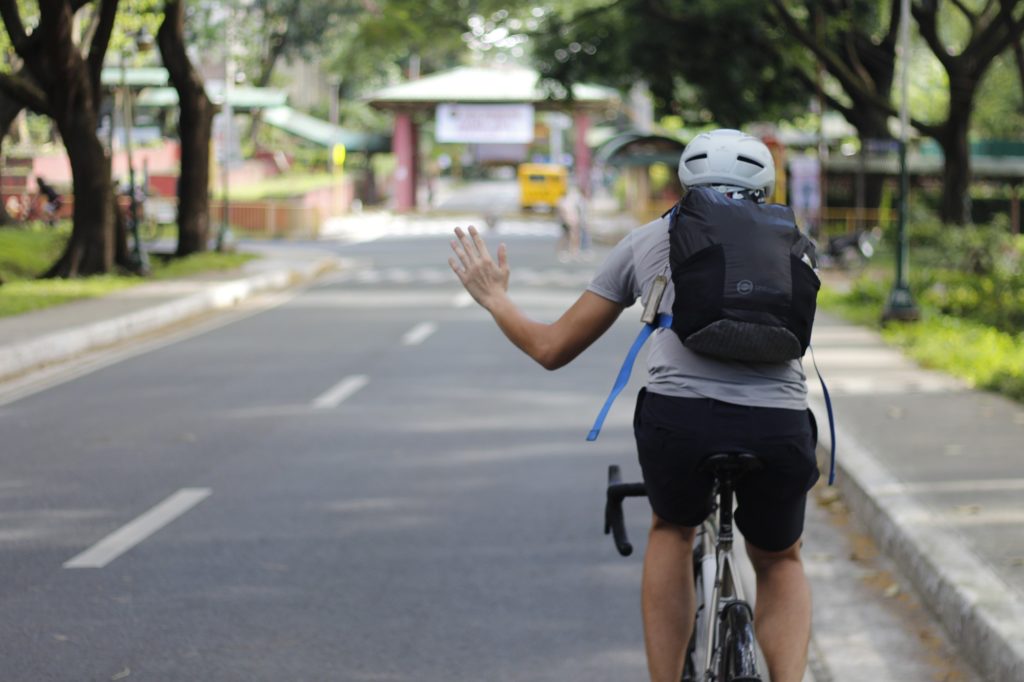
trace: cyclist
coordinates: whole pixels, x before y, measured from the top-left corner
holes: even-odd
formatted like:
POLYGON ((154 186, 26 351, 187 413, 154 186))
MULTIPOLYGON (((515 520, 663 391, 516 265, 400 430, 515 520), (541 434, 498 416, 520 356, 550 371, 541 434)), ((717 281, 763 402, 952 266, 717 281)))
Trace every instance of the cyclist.
POLYGON ((60 194, 39 175, 36 179, 38 190, 37 196, 44 197, 43 216, 46 223, 52 226, 62 205, 60 194))
MULTIPOLYGON (((663 328, 654 334, 648 356, 649 381, 638 397, 633 428, 653 516, 643 567, 642 606, 646 651, 651 682, 679 682, 684 654, 694 622, 692 551, 696 528, 711 511, 711 477, 696 471, 703 456, 717 452, 741 450, 756 452, 765 467, 739 480, 735 521, 743 534, 757 578, 755 627, 773 682, 799 682, 805 669, 810 632, 810 592, 799 552, 807 493, 819 476, 814 452, 816 429, 807 406, 805 378, 800 361, 755 364, 720 360, 689 351, 674 333, 663 328)), ((469 293, 486 309, 510 341, 550 371, 565 365, 601 336, 628 306, 640 299, 645 303, 652 281, 669 267, 668 217, 664 217, 632 231, 614 248, 586 290, 553 324, 529 320, 507 295, 510 271, 505 244, 500 245, 493 260, 477 230, 456 228, 449 263, 469 293)), ((734 198, 764 202, 774 187, 774 163, 762 141, 734 130, 721 129, 699 135, 683 150, 678 173, 684 189, 707 185, 734 198)), ((673 293, 669 285, 658 312, 671 312, 673 293)))

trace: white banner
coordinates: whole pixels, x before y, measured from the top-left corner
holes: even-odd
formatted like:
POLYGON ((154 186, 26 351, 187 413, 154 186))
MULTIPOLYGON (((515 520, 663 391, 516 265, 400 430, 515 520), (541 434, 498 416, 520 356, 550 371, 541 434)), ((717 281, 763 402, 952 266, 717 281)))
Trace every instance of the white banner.
POLYGON ((532 105, 524 104, 438 104, 436 112, 435 138, 438 143, 510 143, 523 144, 532 142, 534 138, 534 110, 532 105))

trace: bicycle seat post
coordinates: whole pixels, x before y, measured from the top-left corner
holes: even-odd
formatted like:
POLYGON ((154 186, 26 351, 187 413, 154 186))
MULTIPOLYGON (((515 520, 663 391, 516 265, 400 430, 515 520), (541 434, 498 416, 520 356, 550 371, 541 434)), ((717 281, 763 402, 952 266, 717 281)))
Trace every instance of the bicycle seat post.
POLYGON ((760 463, 756 456, 750 453, 738 452, 736 453, 720 453, 709 456, 702 464, 701 470, 708 472, 714 477, 717 483, 719 522, 718 535, 719 543, 723 550, 727 551, 731 550, 733 538, 732 520, 733 516, 733 503, 734 485, 737 479, 746 473, 760 468, 760 463))
POLYGON ((731 472, 719 472, 718 477, 719 517, 718 539, 722 551, 730 551, 732 547, 733 535, 732 519, 733 515, 733 478, 731 472))

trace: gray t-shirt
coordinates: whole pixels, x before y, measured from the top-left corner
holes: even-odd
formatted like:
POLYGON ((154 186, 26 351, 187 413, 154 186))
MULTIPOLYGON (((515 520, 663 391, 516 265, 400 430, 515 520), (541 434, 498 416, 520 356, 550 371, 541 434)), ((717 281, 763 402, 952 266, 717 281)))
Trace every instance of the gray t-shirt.
MULTIPOLYGON (((749 406, 800 409, 807 409, 807 388, 801 360, 794 360, 783 363, 752 363, 720 360, 688 350, 671 329, 659 329, 652 335, 648 356, 648 391, 665 395, 690 398, 711 398, 730 403, 749 406)), ((632 231, 616 245, 587 289, 608 300, 629 307, 639 298, 645 306, 654 277, 663 273, 671 279, 659 308, 660 313, 671 313, 674 295, 669 268, 668 218, 661 218, 632 231)))

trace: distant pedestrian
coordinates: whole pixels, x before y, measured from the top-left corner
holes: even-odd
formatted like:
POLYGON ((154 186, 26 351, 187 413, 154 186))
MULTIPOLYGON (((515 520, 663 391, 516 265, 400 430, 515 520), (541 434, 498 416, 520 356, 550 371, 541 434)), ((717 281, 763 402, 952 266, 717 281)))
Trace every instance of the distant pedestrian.
POLYGON ((37 176, 36 181, 38 189, 38 195, 44 197, 45 201, 42 214, 43 220, 49 225, 53 225, 62 205, 60 194, 40 176, 37 176))
POLYGON ((586 200, 583 194, 575 184, 570 184, 566 193, 558 203, 557 212, 563 233, 558 245, 558 256, 560 261, 566 262, 580 259, 582 253, 588 249, 590 243, 586 222, 586 200))

